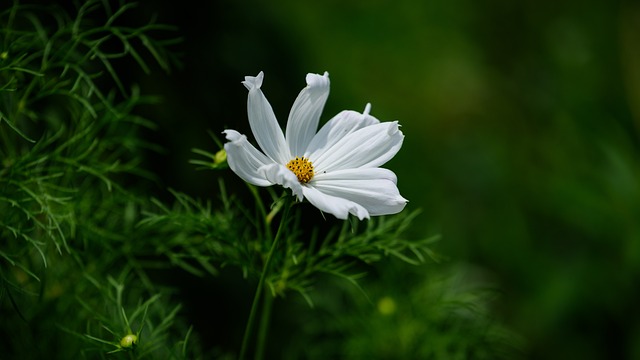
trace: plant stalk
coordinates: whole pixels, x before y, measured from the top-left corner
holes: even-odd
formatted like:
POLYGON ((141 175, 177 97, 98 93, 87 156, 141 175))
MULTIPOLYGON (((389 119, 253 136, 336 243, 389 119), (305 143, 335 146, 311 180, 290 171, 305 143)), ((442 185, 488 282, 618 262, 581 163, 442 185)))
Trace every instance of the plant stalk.
MULTIPOLYGON (((265 287, 265 282, 273 256, 287 219, 291 204, 290 202, 285 205, 283 214, 276 234, 273 240, 259 280, 252 304, 241 347, 239 358, 241 360, 245 360, 248 345, 251 335, 257 313, 258 304, 262 295, 263 288, 265 287)), ((264 339, 258 339, 258 344, 262 343, 263 348, 266 341, 266 331, 267 333, 266 325, 262 325, 265 327, 264 331, 265 333, 259 335, 264 339)), ((271 308, 269 304, 268 311, 269 313, 271 308)), ((268 322, 269 316, 266 316, 268 322)), ((258 351, 255 356, 259 355, 258 351)), ((265 316, 263 316, 264 321, 265 316)))
POLYGON ((254 359, 256 360, 260 360, 264 359, 265 350, 266 346, 266 341, 273 304, 275 297, 274 295, 267 293, 263 297, 263 304, 260 322, 258 332, 258 336, 256 344, 256 353, 254 359))

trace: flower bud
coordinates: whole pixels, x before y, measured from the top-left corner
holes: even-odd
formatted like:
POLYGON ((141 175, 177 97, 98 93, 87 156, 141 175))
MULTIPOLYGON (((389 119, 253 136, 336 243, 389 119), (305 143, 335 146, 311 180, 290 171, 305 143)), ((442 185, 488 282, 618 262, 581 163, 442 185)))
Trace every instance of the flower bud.
POLYGON ((217 166, 224 164, 222 163, 226 163, 227 158, 227 154, 225 150, 223 149, 219 150, 214 156, 214 165, 218 165, 217 166))
POLYGON ((131 349, 133 348, 137 345, 138 341, 138 336, 134 334, 129 334, 125 336, 120 340, 120 346, 124 349, 131 349))

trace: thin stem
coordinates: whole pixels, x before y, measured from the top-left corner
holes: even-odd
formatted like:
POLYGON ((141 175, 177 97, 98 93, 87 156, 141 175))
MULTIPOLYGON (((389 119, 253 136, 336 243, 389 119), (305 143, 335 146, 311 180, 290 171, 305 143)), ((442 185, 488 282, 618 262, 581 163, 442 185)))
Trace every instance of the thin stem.
MULTIPOLYGON (((272 243, 264 265, 254 297, 252 304, 243 339, 239 357, 240 360, 244 360, 246 356, 246 353, 249 340, 253 327, 257 311, 258 304, 264 287, 266 278, 274 252, 280 237, 288 216, 290 206, 289 202, 285 207, 276 235, 272 243)), ((262 336, 266 336, 266 334, 262 336)))
POLYGON ((249 188, 258 206, 257 207, 260 213, 261 218, 264 219, 264 224, 265 228, 264 230, 266 234, 266 238, 271 239, 272 234, 271 232, 270 223, 267 218, 267 215, 264 204, 260 196, 256 187, 252 185, 249 185, 249 188))
POLYGON ((266 340, 269 326, 270 318, 272 310, 274 298, 272 295, 267 293, 263 298, 263 305, 261 317, 258 331, 258 335, 256 349, 255 360, 260 360, 264 359, 264 356, 266 344, 266 340))

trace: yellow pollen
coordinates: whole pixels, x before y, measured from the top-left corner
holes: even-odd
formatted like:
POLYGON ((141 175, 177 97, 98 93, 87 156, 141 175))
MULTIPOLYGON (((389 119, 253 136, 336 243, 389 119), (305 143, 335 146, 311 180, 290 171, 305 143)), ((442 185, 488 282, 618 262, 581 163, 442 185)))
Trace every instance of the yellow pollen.
POLYGON ((292 160, 285 166, 289 169, 297 176, 298 180, 302 183, 307 183, 313 178, 314 174, 314 169, 312 163, 307 158, 303 157, 296 157, 292 160))

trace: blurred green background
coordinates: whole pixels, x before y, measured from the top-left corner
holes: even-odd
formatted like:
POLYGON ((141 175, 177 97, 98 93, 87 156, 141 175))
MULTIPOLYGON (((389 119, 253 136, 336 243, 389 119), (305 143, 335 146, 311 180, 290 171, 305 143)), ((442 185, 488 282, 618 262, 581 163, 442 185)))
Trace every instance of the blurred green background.
MULTIPOLYGON (((442 234, 437 250, 450 259, 446 263, 467 263, 486 271, 502 291, 493 311, 495 317, 526 339, 527 358, 640 358, 640 314, 638 310, 640 271, 640 137, 640 4, 630 1, 497 1, 493 0, 377 1, 194 1, 166 2, 146 0, 140 4, 144 12, 157 14, 160 21, 176 25, 185 42, 179 45, 184 67, 168 75, 131 74, 146 92, 162 96, 162 104, 144 109, 148 117, 160 123, 159 129, 148 136, 166 148, 166 153, 149 155, 165 184, 194 195, 214 198, 217 173, 193 171, 191 148, 218 150, 205 130, 218 134, 227 127, 250 134, 246 116, 246 90, 240 83, 244 76, 265 72, 264 92, 283 123, 307 73, 329 71, 332 85, 323 121, 344 109, 362 110, 367 102, 372 102, 372 114, 382 120, 399 120, 406 137, 402 151, 386 166, 398 174, 400 192, 410 200, 409 207, 423 209, 410 234, 415 237, 442 234)), ((412 283, 398 283, 396 279, 388 282, 399 289, 411 288, 412 283)))

